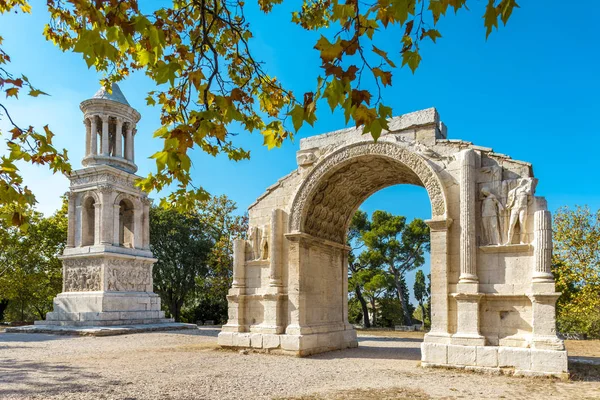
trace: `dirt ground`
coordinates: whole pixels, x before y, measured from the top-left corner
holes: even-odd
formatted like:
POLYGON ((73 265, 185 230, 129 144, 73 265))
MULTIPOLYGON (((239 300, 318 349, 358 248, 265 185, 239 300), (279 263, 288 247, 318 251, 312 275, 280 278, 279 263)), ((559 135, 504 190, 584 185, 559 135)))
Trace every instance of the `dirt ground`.
POLYGON ((246 354, 219 349, 215 341, 219 330, 202 328, 196 331, 139 334, 107 337, 78 337, 35 334, 0 334, 0 399, 288 399, 548 399, 600 399, 600 367, 588 363, 600 363, 600 341, 566 342, 574 362, 569 365, 575 378, 570 381, 540 378, 523 378, 479 374, 455 370, 419 368, 421 333, 365 331, 359 333, 360 348, 334 352, 303 358, 252 353, 246 354))

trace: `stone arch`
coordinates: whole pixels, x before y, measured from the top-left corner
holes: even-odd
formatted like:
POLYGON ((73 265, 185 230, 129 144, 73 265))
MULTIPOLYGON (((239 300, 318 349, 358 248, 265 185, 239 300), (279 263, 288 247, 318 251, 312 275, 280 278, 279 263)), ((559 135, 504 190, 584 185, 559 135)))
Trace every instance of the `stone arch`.
POLYGON ((119 246, 131 248, 135 248, 136 234, 136 225, 138 223, 138 217, 142 209, 139 199, 124 193, 120 193, 115 199, 114 203, 117 231, 117 242, 119 246))
POLYGON ((98 195, 94 192, 90 191, 83 194, 81 198, 81 246, 90 246, 96 244, 98 238, 96 236, 96 227, 99 222, 97 219, 97 213, 96 209, 100 206, 100 200, 98 195))
POLYGON ((405 183, 421 186, 427 190, 432 208, 432 220, 445 220, 447 216, 447 202, 444 188, 436 172, 423 157, 395 143, 381 141, 377 143, 361 142, 346 146, 333 152, 318 163, 300 186, 293 199, 290 214, 290 231, 305 233, 335 242, 343 244, 349 221, 353 213, 365 199, 374 193, 388 186, 405 183))

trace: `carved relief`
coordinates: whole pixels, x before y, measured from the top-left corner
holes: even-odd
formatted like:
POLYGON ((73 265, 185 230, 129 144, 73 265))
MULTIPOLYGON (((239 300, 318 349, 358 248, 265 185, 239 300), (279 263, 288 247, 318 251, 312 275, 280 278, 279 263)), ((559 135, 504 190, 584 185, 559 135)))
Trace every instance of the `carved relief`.
POLYGON ((270 255, 269 250, 269 226, 265 225, 262 230, 262 233, 260 245, 260 252, 259 259, 264 260, 268 260, 270 255))
POLYGON ((292 231, 316 232, 321 237, 338 242, 343 242, 349 216, 358 205, 371 194, 384 187, 399 183, 410 183, 423 186, 427 189, 432 206, 432 216, 445 216, 446 210, 445 198, 442 186, 436 174, 423 158, 396 144, 381 142, 377 143, 360 143, 343 148, 333 153, 318 164, 299 188, 291 208, 290 227, 292 231))
POLYGON ((107 281, 107 291, 146 291, 147 287, 152 284, 152 279, 150 266, 146 263, 136 262, 129 260, 111 260, 109 265, 106 267, 107 281))
POLYGON ((65 262, 65 274, 63 278, 65 292, 93 291, 97 291, 101 290, 101 270, 100 263, 95 260, 70 260, 65 262))
POLYGON ((117 185, 127 187, 133 187, 133 179, 105 173, 105 174, 83 176, 81 177, 75 177, 71 179, 71 186, 74 187, 92 184, 97 183, 105 183, 117 185))
POLYGON ((506 207, 508 216, 507 234, 505 244, 510 244, 512 242, 516 226, 519 225, 520 239, 520 243, 523 244, 527 243, 527 235, 526 228, 528 208, 529 204, 532 202, 534 189, 533 184, 533 180, 530 178, 523 178, 517 180, 516 186, 508 191, 506 207))
POLYGON ((500 217, 504 211, 504 207, 488 186, 484 186, 481 190, 482 208, 482 225, 485 243, 489 245, 498 245, 502 243, 500 217))
POLYGON ((536 180, 532 178, 520 178, 516 179, 506 179, 502 181, 494 181, 484 184, 480 191, 482 225, 482 244, 487 245, 511 245, 518 229, 519 243, 524 244, 530 243, 530 236, 527 230, 527 225, 529 206, 532 202, 536 184, 536 180))
POLYGON ((246 256, 245 257, 247 261, 255 260, 259 259, 260 255, 260 248, 261 232, 260 228, 256 227, 249 227, 247 238, 249 239, 246 241, 247 247, 245 252, 246 256))

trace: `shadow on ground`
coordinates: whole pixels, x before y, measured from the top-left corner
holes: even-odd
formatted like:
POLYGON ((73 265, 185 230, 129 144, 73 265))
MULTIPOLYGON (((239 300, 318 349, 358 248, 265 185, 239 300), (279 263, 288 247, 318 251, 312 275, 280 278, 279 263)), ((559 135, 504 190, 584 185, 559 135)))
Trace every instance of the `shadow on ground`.
MULTIPOLYGON (((366 345, 361 346, 361 342, 367 342, 373 339, 370 337, 358 337, 359 347, 357 348, 335 351, 311 356, 311 358, 318 359, 340 359, 344 358, 365 359, 385 359, 408 360, 421 361, 421 354, 420 347, 410 347, 380 346, 366 345)), ((398 342, 402 340, 389 340, 389 342, 398 342)), ((398 338, 387 338, 390 339, 400 339, 398 338)), ((378 339, 385 339, 383 338, 375 338, 378 339)))
POLYGON ((40 342, 53 340, 68 339, 76 336, 57 335, 49 334, 27 333, 0 333, 0 347, 3 342, 40 342))
POLYGON ((60 363, 51 363, 28 361, 17 361, 13 359, 2 359, 0 363, 0 398, 15 396, 20 396, 24 398, 46 398, 57 394, 74 393, 101 393, 108 394, 114 390, 115 394, 122 382, 114 380, 105 380, 100 374, 87 372, 81 369, 60 363))
POLYGON ((405 338, 395 337, 373 336, 368 336, 363 334, 363 335, 358 336, 358 338, 359 342, 364 341, 368 341, 391 342, 410 342, 419 343, 423 342, 423 339, 419 338, 405 338))
POLYGON ((569 371, 571 375, 571 380, 579 381, 600 382, 600 357, 574 357, 569 359, 569 371))

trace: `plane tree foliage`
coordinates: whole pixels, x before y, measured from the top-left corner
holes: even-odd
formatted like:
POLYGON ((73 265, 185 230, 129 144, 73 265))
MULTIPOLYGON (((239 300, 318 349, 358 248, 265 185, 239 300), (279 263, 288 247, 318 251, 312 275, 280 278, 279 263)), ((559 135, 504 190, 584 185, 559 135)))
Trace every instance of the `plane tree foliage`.
POLYGON ((600 210, 593 212, 587 207, 577 207, 573 209, 562 207, 555 213, 553 224, 554 245, 553 260, 553 272, 555 276, 557 292, 563 292, 557 302, 557 322, 559 331, 568 334, 582 334, 589 337, 600 338, 600 210))
MULTIPOLYGON (((160 108, 160 126, 153 135, 163 141, 163 149, 152 155, 156 162, 156 170, 138 183, 146 191, 174 188, 161 205, 193 210, 197 202, 206 200, 208 193, 191 181, 189 152, 196 147, 212 155, 223 153, 233 160, 248 159, 251 153, 239 146, 235 136, 242 132, 261 132, 265 146, 272 148, 291 138, 305 123, 313 125, 322 109, 342 110, 347 124, 351 123, 377 139, 385 128, 393 110, 383 103, 381 87, 391 86, 397 69, 406 66, 414 72, 422 60, 422 41, 437 42, 442 36, 437 23, 449 13, 467 9, 472 0, 375 0, 366 3, 355 0, 302 0, 292 12, 290 24, 321 34, 314 44, 322 70, 307 93, 293 93, 284 82, 269 74, 269 65, 254 57, 252 49, 253 29, 245 13, 251 5, 244 0, 173 0, 169 3, 132 0, 46 0, 46 6, 50 19, 43 32, 46 38, 62 50, 80 54, 87 66, 102 74, 101 83, 110 91, 111 83, 121 81, 136 71, 141 71, 157 85, 147 93, 146 103, 160 108), (376 40, 386 32, 392 32, 398 39, 382 45, 376 40)), ((13 214, 4 217, 12 224, 23 225, 28 207, 35 203, 35 198, 24 182, 18 168, 18 162, 46 165, 54 171, 68 174, 70 170, 67 153, 52 146, 52 130, 47 125, 40 130, 28 126, 26 121, 13 121, 3 100, 0 104, 1 118, 7 119, 10 129, 2 133, 8 150, 0 161, 0 204, 14 204, 13 214)), ((21 72, 12 70, 0 36, 0 89, 6 98, 46 95, 21 72)), ((517 5, 515 0, 485 0, 482 31, 487 37, 500 22, 506 24, 517 5)), ((2 0, 0 4, 0 13, 30 13, 32 8, 29 0, 2 0)), ((257 5, 267 15, 284 0, 258 0, 257 5)))
MULTIPOLYGON (((20 229, 0 219, 0 299, 7 307, 3 314, 4 319, 12 321, 30 321, 34 319, 40 320, 45 318, 46 313, 52 310, 52 300, 62 289, 62 262, 57 258, 63 251, 66 244, 67 228, 67 202, 63 200, 63 205, 56 213, 49 217, 45 217, 39 212, 31 212, 27 229, 20 229)), ((3 206, 0 211, 5 212, 12 211, 4 209, 10 206, 3 206)))
POLYGON ((236 204, 225 196, 212 196, 209 200, 205 201, 194 211, 182 212, 172 208, 152 207, 150 215, 151 250, 158 261, 153 270, 154 289, 161 297, 163 308, 172 317, 179 321, 195 322, 199 320, 210 320, 225 322, 227 315, 227 303, 226 296, 232 280, 233 255, 233 238, 245 237, 247 229, 247 217, 235 215, 236 204))
MULTIPOLYGON (((359 210, 354 214, 349 227, 348 244, 351 249, 348 266, 350 302, 357 301, 360 305, 364 327, 377 326, 412 325, 412 317, 414 309, 409 300, 409 290, 406 284, 406 273, 424 265, 424 254, 429 251, 429 227, 420 219, 415 219, 408 224, 404 216, 395 216, 388 212, 377 210, 369 218, 366 212, 359 210)), ((427 289, 416 285, 415 296, 423 309, 427 289)))

